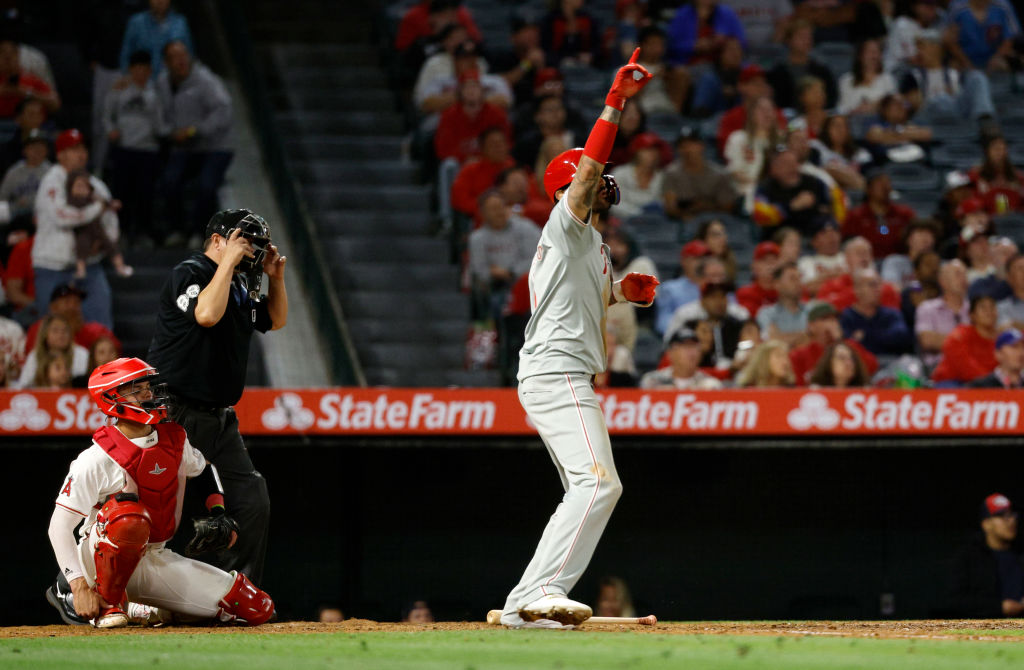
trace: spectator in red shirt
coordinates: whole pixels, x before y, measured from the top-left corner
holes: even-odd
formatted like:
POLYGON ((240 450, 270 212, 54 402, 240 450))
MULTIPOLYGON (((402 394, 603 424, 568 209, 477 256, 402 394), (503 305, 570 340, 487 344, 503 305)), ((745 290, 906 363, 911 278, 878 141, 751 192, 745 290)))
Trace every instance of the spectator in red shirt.
POLYGON ((545 225, 552 209, 552 204, 537 187, 536 180, 532 179, 524 167, 515 165, 502 171, 494 181, 494 185, 502 195, 512 212, 528 218, 541 227, 545 225))
MULTIPOLYGON (((760 98, 765 97, 772 98, 772 91, 767 82, 764 70, 756 64, 744 66, 739 76, 737 87, 742 102, 725 113, 720 122, 716 137, 717 147, 720 154, 724 152, 725 144, 730 134, 745 127, 747 118, 747 109, 760 98)), ((781 109, 776 108, 776 114, 779 130, 784 131, 787 126, 787 121, 781 109)))
POLYGON ((883 259, 891 254, 901 253, 903 246, 903 229, 917 217, 911 207, 891 201, 892 189, 890 177, 883 172, 876 172, 868 176, 864 202, 851 210, 842 226, 843 237, 861 236, 869 240, 875 258, 883 259))
POLYGON ((962 385, 989 374, 996 368, 995 348, 996 328, 998 313, 995 300, 989 296, 975 296, 970 303, 970 323, 957 326, 946 339, 942 348, 942 359, 932 374, 932 380, 937 383, 947 382, 947 385, 962 385))
POLYGON ((506 113, 500 107, 484 101, 483 92, 477 71, 469 71, 460 77, 458 92, 458 102, 444 111, 441 117, 435 139, 435 151, 439 159, 454 158, 462 162, 479 151, 478 139, 485 128, 496 127, 501 128, 507 139, 511 141, 510 127, 506 113))
POLYGON ((982 200, 986 211, 991 214, 1001 214, 1010 211, 1024 209, 1024 175, 1013 166, 1008 154, 1007 143, 1003 137, 997 135, 987 138, 984 149, 984 160, 981 165, 970 170, 969 176, 974 186, 976 196, 982 200))
MULTIPOLYGON (((71 330, 74 343, 89 350, 97 339, 108 338, 113 341, 116 349, 120 352, 121 348, 121 343, 111 331, 97 322, 85 322, 82 310, 82 302, 85 297, 85 292, 70 283, 56 287, 51 295, 49 306, 49 316, 61 316, 68 324, 71 330)), ((26 352, 33 349, 38 331, 44 319, 40 319, 31 325, 26 334, 26 352)))
POLYGON ((482 36, 469 11, 457 0, 421 0, 406 11, 401 20, 395 40, 395 49, 403 52, 419 40, 427 40, 437 35, 445 26, 457 22, 465 28, 471 39, 477 42, 482 41, 482 36))
POLYGON ((775 303, 778 298, 778 294, 774 287, 773 275, 778 262, 780 251, 779 246, 775 243, 768 240, 757 245, 754 252, 751 268, 754 280, 749 284, 739 288, 735 293, 737 302, 748 310, 751 318, 756 318, 761 307, 775 303))
POLYGON ((597 65, 601 59, 601 40, 598 25, 594 18, 583 9, 584 0, 557 0, 554 7, 541 24, 541 44, 547 55, 548 64, 557 67, 567 64, 590 66, 597 65))
MULTIPOLYGON (((875 265, 871 245, 864 237, 855 237, 846 241, 843 246, 843 250, 847 269, 846 273, 822 283, 817 295, 818 299, 828 302, 838 310, 844 310, 856 301, 853 286, 852 273, 869 268, 874 269, 875 265)), ((881 305, 899 310, 901 302, 899 291, 891 284, 883 281, 881 289, 881 305)))
POLYGON ((0 93, 0 119, 13 119, 21 102, 30 97, 40 100, 50 115, 60 108, 60 97, 45 81, 26 71, 20 66, 19 49, 17 42, 7 39, 0 42, 0 93))
POLYGON ((819 302, 808 310, 807 319, 807 334, 810 341, 790 351, 790 358, 797 385, 807 385, 810 381, 810 375, 827 348, 838 342, 844 342, 859 355, 865 366, 869 375, 873 375, 878 369, 877 359, 860 344, 852 340, 844 340, 836 309, 828 303, 819 302))
POLYGON ((41 316, 35 306, 35 297, 34 274, 31 257, 34 235, 20 242, 13 247, 9 256, 3 278, 3 282, 8 302, 14 306, 12 318, 25 328, 41 316))
POLYGON ((509 153, 508 141, 504 130, 499 127, 492 127, 483 131, 479 136, 480 156, 463 164, 452 185, 451 196, 452 205, 455 210, 474 218, 477 217, 479 196, 494 186, 498 175, 515 164, 509 153))

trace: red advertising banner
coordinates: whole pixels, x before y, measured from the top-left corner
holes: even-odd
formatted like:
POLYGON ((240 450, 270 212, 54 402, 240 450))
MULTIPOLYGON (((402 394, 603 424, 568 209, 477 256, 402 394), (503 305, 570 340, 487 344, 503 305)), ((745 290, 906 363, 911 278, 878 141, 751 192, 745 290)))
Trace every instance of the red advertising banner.
MULTIPOLYGON (((908 435, 1010 435, 1024 432, 1021 404, 1024 393, 995 390, 741 390, 689 392, 606 389, 598 394, 612 435, 803 436, 908 435)), ((416 389, 382 388, 280 389, 249 388, 236 408, 243 435, 399 436, 404 435, 530 435, 534 433, 513 389, 416 389)), ((0 391, 0 435, 89 435, 107 419, 83 391, 0 391)))

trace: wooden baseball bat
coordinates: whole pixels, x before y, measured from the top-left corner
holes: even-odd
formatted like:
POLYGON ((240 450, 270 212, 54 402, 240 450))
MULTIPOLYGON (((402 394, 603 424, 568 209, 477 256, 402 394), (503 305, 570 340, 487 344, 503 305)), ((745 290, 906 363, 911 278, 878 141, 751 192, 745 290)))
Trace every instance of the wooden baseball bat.
MULTIPOLYGON (((656 625, 657 619, 655 615, 650 615, 643 617, 591 617, 582 623, 612 624, 629 625, 656 625)), ((500 624, 501 610, 490 610, 487 615, 486 620, 488 624, 496 625, 500 624)))

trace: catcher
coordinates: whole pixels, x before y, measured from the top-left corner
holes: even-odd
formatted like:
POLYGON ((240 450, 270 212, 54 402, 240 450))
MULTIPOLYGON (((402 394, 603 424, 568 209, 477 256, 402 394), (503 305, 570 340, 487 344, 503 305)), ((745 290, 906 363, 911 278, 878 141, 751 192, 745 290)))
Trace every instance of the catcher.
MULTIPOLYGON (((181 426, 166 421, 167 411, 156 370, 138 358, 121 358, 98 367, 89 378, 88 391, 102 412, 115 418, 117 423, 100 428, 93 434, 93 444, 75 459, 58 494, 48 533, 67 589, 50 586, 46 598, 69 624, 90 621, 97 628, 113 628, 135 623, 170 622, 179 614, 187 618, 256 625, 266 622, 274 612, 273 600, 240 573, 227 573, 215 567, 179 555, 164 546, 179 527, 186 478, 201 475, 207 464, 202 454, 190 444, 181 426), (84 520, 77 543, 73 531, 84 520)), ((234 540, 236 527, 224 515, 202 520, 188 551, 224 549, 234 540)), ((207 504, 223 508, 223 503, 215 494, 207 504)))

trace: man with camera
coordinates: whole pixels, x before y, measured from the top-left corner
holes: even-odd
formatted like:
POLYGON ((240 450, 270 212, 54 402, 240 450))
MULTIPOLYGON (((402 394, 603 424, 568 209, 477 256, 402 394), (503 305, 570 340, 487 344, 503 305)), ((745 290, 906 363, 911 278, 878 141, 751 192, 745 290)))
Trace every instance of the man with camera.
POLYGON ((260 584, 268 535, 269 499, 265 480, 253 465, 242 440, 233 408, 243 394, 251 334, 283 328, 287 320, 288 304, 283 275, 286 260, 271 243, 268 225, 260 216, 246 209, 218 211, 207 224, 204 248, 175 267, 161 293, 157 329, 146 358, 160 371, 172 397, 170 418, 184 428, 189 439, 214 467, 206 505, 212 516, 196 521, 196 534, 187 551, 193 554, 216 552, 214 564, 226 571, 237 570, 260 584), (264 272, 270 281, 267 295, 259 295, 264 272))

